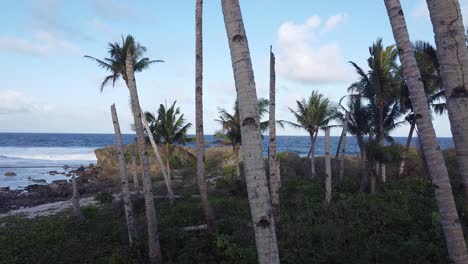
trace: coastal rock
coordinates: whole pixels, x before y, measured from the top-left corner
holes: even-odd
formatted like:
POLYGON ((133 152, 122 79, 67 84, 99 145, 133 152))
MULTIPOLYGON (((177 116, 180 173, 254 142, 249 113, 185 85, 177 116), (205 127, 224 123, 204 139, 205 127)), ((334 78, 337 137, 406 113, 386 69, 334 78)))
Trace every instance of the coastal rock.
POLYGON ((68 170, 70 167, 68 165, 64 165, 63 168, 64 170, 68 170))
POLYGON ((35 183, 46 183, 46 180, 44 179, 32 179, 31 181, 35 183))
POLYGON ((7 172, 3 175, 6 176, 16 176, 17 174, 13 172, 7 172))
POLYGON ((51 176, 59 174, 59 172, 55 170, 53 171, 49 171, 48 174, 53 175, 51 176))

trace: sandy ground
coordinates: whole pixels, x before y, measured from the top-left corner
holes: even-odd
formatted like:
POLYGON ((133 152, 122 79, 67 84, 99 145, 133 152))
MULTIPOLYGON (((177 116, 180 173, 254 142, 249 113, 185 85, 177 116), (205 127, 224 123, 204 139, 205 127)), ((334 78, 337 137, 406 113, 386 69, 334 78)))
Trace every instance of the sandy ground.
MULTIPOLYGON (((43 216, 48 216, 53 215, 68 209, 71 209, 72 203, 71 198, 70 200, 44 204, 32 207, 24 208, 19 209, 10 211, 4 214, 0 214, 0 218, 10 216, 20 216, 31 219, 36 217, 43 216)), ((80 206, 85 206, 94 205, 98 203, 93 197, 80 198, 80 206)))

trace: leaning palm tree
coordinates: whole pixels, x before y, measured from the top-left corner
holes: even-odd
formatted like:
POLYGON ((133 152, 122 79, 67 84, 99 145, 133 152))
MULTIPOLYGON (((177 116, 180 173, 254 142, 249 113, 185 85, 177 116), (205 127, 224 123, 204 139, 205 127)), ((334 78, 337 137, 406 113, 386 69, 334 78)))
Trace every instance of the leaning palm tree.
POLYGON ((240 8, 239 0, 222 0, 222 9, 229 46, 231 53, 231 59, 237 94, 237 100, 239 104, 240 129, 243 143, 243 154, 244 168, 249 201, 255 234, 258 263, 263 264, 274 264, 279 263, 279 256, 277 239, 276 234, 276 228, 272 211, 262 151, 262 142, 260 130, 260 120, 257 107, 257 98, 253 70, 248 43, 240 8))
POLYGON ((437 55, 440 65, 440 75, 442 78, 448 113, 460 174, 463 181, 463 207, 464 215, 468 215, 468 109, 468 49, 466 43, 466 37, 462 14, 458 0, 426 0, 428 5, 429 12, 435 35, 435 42, 437 50, 437 55))
POLYGON ((197 180, 201 197, 205 217, 209 231, 213 233, 215 229, 215 218, 213 210, 209 202, 208 196, 208 192, 205 177, 205 143, 203 127, 203 59, 202 30, 203 26, 202 22, 203 12, 203 0, 196 0, 195 17, 196 15, 196 38, 195 43, 196 47, 195 64, 195 94, 196 136, 197 143, 196 147, 197 165, 197 180))
MULTIPOLYGON (((241 127, 239 109, 237 101, 236 101, 233 108, 233 114, 229 113, 226 109, 222 108, 218 108, 219 114, 219 119, 215 119, 222 127, 222 129, 215 132, 215 138, 221 141, 222 144, 229 145, 233 146, 233 153, 236 159, 236 175, 238 180, 242 179, 241 178, 240 163, 240 150, 242 142, 241 133, 241 127)), ((257 99, 257 108, 260 120, 261 120, 268 111, 269 100, 263 98, 257 99)), ((269 125, 269 121, 260 121, 260 132, 262 133, 267 130, 269 125)))
MULTIPOLYGON (((174 151, 176 148, 184 151, 184 149, 177 146, 176 144, 181 144, 183 145, 192 139, 187 136, 188 129, 193 125, 185 121, 184 114, 180 114, 180 108, 176 106, 176 101, 169 107, 166 105, 160 104, 157 116, 149 112, 144 113, 152 134, 157 144, 163 144, 166 149, 166 169, 167 173, 171 178, 171 169, 170 160, 174 151)), ((194 156, 187 151, 184 152, 191 156, 194 156)))
MULTIPOLYGON (((443 156, 437 143, 437 139, 434 128, 431 121, 431 115, 427 103, 424 86, 413 51, 400 2, 399 0, 385 0, 385 3, 395 39, 398 47, 400 60, 403 67, 404 73, 409 90, 416 118, 416 122, 422 142, 424 155, 434 187, 437 204, 439 208, 440 220, 446 240, 449 257, 453 263, 468 263, 468 255, 466 249, 466 245, 455 205, 447 170, 443 156)), ((450 6, 457 1, 451 1, 450 6)), ((461 16, 459 19, 461 24, 461 16)))
POLYGON ((316 175, 315 168, 315 143, 319 130, 327 127, 330 121, 336 117, 336 109, 331 106, 330 100, 316 91, 313 91, 308 99, 303 99, 299 101, 296 101, 297 105, 297 110, 289 109, 296 119, 296 122, 281 120, 277 122, 283 127, 285 123, 296 128, 305 129, 309 135, 311 144, 310 149, 310 153, 311 175, 314 179, 316 175))
POLYGON ((102 68, 112 73, 106 77, 100 87, 101 92, 105 86, 111 84, 114 86, 116 81, 121 78, 124 80, 130 93, 131 103, 140 155, 143 167, 143 189, 144 193, 148 232, 149 260, 152 263, 161 263, 161 254, 159 238, 157 232, 158 232, 156 211, 154 203, 149 161, 143 126, 141 119, 141 108, 139 102, 134 73, 143 71, 149 67, 153 63, 162 61, 156 60, 150 60, 149 58, 143 57, 147 49, 143 46, 136 42, 132 36, 130 34, 125 38, 122 37, 122 42, 109 43, 108 53, 111 56, 102 60, 89 56, 84 56, 93 60, 102 68))

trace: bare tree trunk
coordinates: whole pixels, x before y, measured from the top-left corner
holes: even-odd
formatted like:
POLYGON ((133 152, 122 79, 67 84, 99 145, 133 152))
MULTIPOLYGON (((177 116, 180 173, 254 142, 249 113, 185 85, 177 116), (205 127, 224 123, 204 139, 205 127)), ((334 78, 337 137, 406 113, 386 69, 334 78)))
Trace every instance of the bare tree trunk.
POLYGON ((253 71, 248 44, 240 8, 238 0, 221 0, 222 8, 230 50, 237 95, 241 123, 242 149, 245 176, 246 180, 249 201, 255 234, 258 262, 261 264, 272 264, 279 263, 279 256, 274 217, 272 211, 268 186, 265 170, 265 163, 263 159, 262 146, 262 141, 259 126, 260 122, 257 107, 257 98, 253 71))
POLYGON ((166 145, 166 167, 167 165, 166 169, 168 176, 169 179, 172 179, 171 172, 170 160, 171 154, 170 147, 168 143, 164 144, 166 145))
POLYGON ((383 183, 387 182, 386 181, 386 164, 382 163, 381 164, 381 178, 383 183))
POLYGON ((332 197, 332 175, 331 170, 330 149, 330 127, 326 127, 325 130, 325 169, 326 173, 325 184, 325 204, 328 206, 330 204, 332 197))
POLYGON ((281 181, 280 176, 277 169, 278 165, 276 154, 276 130, 275 107, 276 104, 275 99, 275 83, 276 79, 275 70, 275 57, 270 45, 270 83, 269 118, 269 168, 270 188, 271 200, 277 227, 279 227, 280 217, 280 204, 279 189, 281 185, 281 181))
POLYGON ((140 109, 142 117, 142 122, 146 130, 156 157, 158 163, 160 168, 163 175, 169 198, 171 204, 173 204, 175 200, 171 182, 170 172, 166 170, 162 160, 160 154, 159 150, 154 138, 153 134, 152 134, 144 113, 140 109))
MULTIPOLYGON (((425 156, 434 188, 440 215, 440 220, 446 240, 449 257, 453 263, 468 263, 468 258, 465 241, 456 208, 445 162, 437 142, 437 138, 432 124, 430 112, 428 108, 426 95, 408 33, 404 16, 399 0, 385 0, 385 3, 399 53, 399 57, 402 65, 405 78, 414 110, 415 118, 422 144, 424 155, 425 156)), ((428 1, 431 10, 431 17, 434 23, 436 34, 436 42, 440 42, 437 49, 440 56, 448 55, 439 49, 446 49, 439 46, 441 41, 437 35, 444 32, 438 32, 438 19, 445 21, 439 25, 445 28, 444 24, 450 24, 444 20, 458 17, 460 25, 456 28, 462 28, 460 11, 452 14, 455 16, 450 16, 438 17, 444 15, 446 11, 437 9, 444 6, 441 1, 428 1)), ((457 5, 459 11, 458 1, 448 1, 447 9, 457 5)), ((458 38, 461 41, 466 53, 465 38, 458 38)), ((449 35, 445 35, 446 38, 451 38, 453 28, 447 27, 450 31, 449 35)), ((447 61, 446 57, 441 63, 443 71, 447 61)), ((446 85, 446 94, 449 98, 451 93, 447 91, 447 82, 449 79, 444 81, 446 85)), ((450 61, 457 61, 457 57, 453 57, 450 61)), ((457 109, 458 112, 463 109, 457 109)), ((452 130, 456 132, 457 128, 452 130)))
POLYGON ((202 35, 203 7, 203 0, 196 0, 196 38, 195 79, 196 121, 196 136, 197 144, 196 148, 197 156, 197 179, 204 213, 208 228, 213 234, 215 231, 215 218, 213 210, 209 202, 208 195, 208 191, 205 178, 205 144, 203 126, 203 39, 202 35))
POLYGON ((84 217, 80 209, 79 200, 80 199, 78 191, 76 182, 75 175, 73 175, 72 178, 72 192, 73 190, 72 199, 72 212, 73 218, 76 223, 80 223, 80 222, 84 221, 84 217))
POLYGON ((366 151, 365 147, 364 142, 361 135, 356 135, 357 139, 360 150, 360 167, 361 171, 360 190, 362 192, 364 192, 367 187, 368 183, 367 171, 366 162, 366 151))
POLYGON ((348 127, 349 112, 346 113, 345 121, 340 139, 341 144, 339 145, 341 154, 340 159, 340 165, 339 178, 342 179, 343 179, 344 175, 345 159, 346 143, 347 125, 348 127))
POLYGON ((118 154, 119 161, 120 175, 122 190, 122 195, 124 203, 124 209, 126 217, 127 227, 129 242, 130 246, 134 245, 134 241, 137 239, 137 235, 135 221, 133 213, 133 209, 128 182, 128 178, 127 174, 125 158, 124 153, 125 153, 121 135, 120 127, 116 110, 115 104, 111 104, 111 112, 114 129, 116 141, 116 147, 118 154))
POLYGON ((132 164, 133 178, 134 190, 135 192, 139 192, 139 185, 137 169, 137 163, 134 151, 133 152, 133 148, 131 151, 132 164))
POLYGON ((463 209, 465 218, 468 218, 468 51, 462 15, 458 0, 427 0, 430 15, 435 35, 440 74, 442 78, 449 119, 459 167, 459 172, 463 182, 463 209))
POLYGON ((314 179, 315 179, 316 174, 315 165, 315 142, 316 136, 318 133, 318 129, 315 133, 315 136, 312 132, 311 136, 311 140, 310 157, 311 174, 311 178, 314 179))
POLYGON ((411 124, 405 147, 405 150, 402 156, 402 157, 399 169, 399 176, 400 178, 403 174, 404 173, 406 160, 409 153, 409 150, 412 139, 412 137, 416 123, 413 121, 411 124))
POLYGON ((127 52, 126 63, 127 85, 130 93, 132 109, 136 132, 138 147, 140 153, 140 157, 143 170, 142 178, 143 184, 143 189, 145 200, 145 205, 147 221, 148 235, 149 259, 150 263, 161 263, 161 255, 160 244, 158 234, 157 218, 153 196, 152 183, 150 172, 150 166, 143 126, 141 121, 144 117, 140 107, 136 85, 134 74, 133 61, 130 48, 127 52))

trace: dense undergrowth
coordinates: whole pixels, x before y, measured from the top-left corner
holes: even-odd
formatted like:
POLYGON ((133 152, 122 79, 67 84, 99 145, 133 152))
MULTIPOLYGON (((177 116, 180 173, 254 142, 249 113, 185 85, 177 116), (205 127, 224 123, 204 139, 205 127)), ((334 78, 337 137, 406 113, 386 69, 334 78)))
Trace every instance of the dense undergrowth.
MULTIPOLYGON (((281 190, 281 210, 280 247, 281 263, 448 263, 443 234, 439 222, 439 216, 430 182, 423 177, 410 177, 385 183, 376 194, 359 193, 354 177, 346 178, 334 186, 331 206, 327 208, 323 205, 324 196, 322 183, 309 180, 292 180, 284 184, 281 190)), ((143 199, 136 199, 134 203, 137 216, 140 239, 138 249, 129 249, 122 205, 103 194, 99 196, 102 206, 81 208, 87 220, 79 225, 71 221, 67 213, 30 220, 19 218, 0 218, 0 263, 144 263, 146 256, 146 231, 143 199)), ((220 180, 211 190, 211 201, 217 216, 217 233, 214 238, 203 231, 182 231, 181 227, 203 224, 203 215, 199 199, 189 196, 196 192, 196 188, 180 190, 185 198, 178 200, 172 208, 167 202, 157 201, 159 233, 165 263, 256 263, 255 246, 247 198, 242 184, 220 180)), ((457 178, 453 177, 454 190, 458 192, 457 178)))

